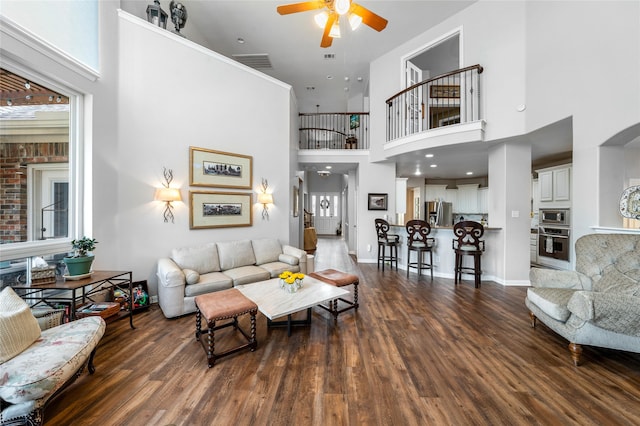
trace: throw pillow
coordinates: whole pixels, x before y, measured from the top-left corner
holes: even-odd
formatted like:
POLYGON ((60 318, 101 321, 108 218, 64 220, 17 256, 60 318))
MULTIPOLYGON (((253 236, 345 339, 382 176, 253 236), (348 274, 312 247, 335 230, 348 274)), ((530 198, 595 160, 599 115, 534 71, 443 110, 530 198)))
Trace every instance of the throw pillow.
POLYGON ((40 327, 37 321, 26 302, 18 296, 11 287, 6 287, 0 294, 0 365, 19 354, 27 348, 40 337, 40 327))
POLYGON ((255 261, 257 265, 260 265, 272 262, 278 261, 278 257, 282 254, 282 247, 277 239, 260 239, 252 241, 252 245, 255 257, 255 261))
POLYGON ((178 266, 182 269, 188 269, 193 270, 201 274, 220 271, 220 264, 219 264, 217 247, 215 243, 210 243, 202 246, 173 249, 171 257, 178 266))
POLYGON ((200 279, 200 274, 197 272, 193 270, 187 269, 183 269, 183 270, 187 284, 196 284, 200 279))
POLYGON ((617 270, 613 265, 610 265, 603 270, 601 278, 594 285, 594 290, 600 292, 612 292, 621 293, 634 296, 640 296, 640 283, 617 270))

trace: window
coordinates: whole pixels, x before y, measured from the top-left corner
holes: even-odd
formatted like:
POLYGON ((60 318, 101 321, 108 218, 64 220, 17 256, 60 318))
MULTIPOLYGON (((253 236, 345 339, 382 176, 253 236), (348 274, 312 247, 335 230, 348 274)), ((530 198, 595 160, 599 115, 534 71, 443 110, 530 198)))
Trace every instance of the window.
POLYGON ((69 242, 78 235, 81 221, 81 212, 76 206, 80 206, 80 180, 82 165, 79 160, 81 147, 78 135, 81 117, 79 113, 83 100, 81 95, 38 73, 19 64, 7 61, 0 70, 1 93, 0 106, 0 149, 3 157, 0 218, 0 251, 3 262, 24 263, 25 258, 63 253, 69 250, 69 242))

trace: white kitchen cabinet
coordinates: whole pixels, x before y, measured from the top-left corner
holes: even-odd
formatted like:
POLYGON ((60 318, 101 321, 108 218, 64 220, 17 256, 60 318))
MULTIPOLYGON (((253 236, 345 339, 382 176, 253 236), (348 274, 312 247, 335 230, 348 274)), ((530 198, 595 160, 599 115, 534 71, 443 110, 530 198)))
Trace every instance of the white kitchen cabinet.
POLYGON ((538 212, 540 207, 540 189, 539 180, 537 179, 533 179, 532 182, 532 213, 535 213, 534 214, 538 212))
POLYGON ((433 201, 440 200, 445 201, 446 199, 447 193, 446 189, 447 185, 438 185, 427 184, 425 187, 425 201, 433 201))
POLYGON ((540 202, 548 202, 553 201, 553 171, 546 171, 538 173, 538 178, 540 194, 540 202))
POLYGON ((538 182, 540 198, 540 207, 544 208, 548 206, 552 207, 560 205, 565 206, 570 202, 570 187, 571 165, 564 165, 545 169, 538 170, 538 182))
POLYGON ((458 213, 479 213, 478 204, 478 190, 479 184, 465 184, 463 185, 457 185, 458 190, 457 197, 457 208, 453 210, 458 213))
POLYGON ((553 195, 554 201, 570 201, 570 172, 571 168, 567 167, 553 171, 553 195))
POLYGON ((444 201, 452 203, 452 211, 456 213, 456 207, 458 203, 458 190, 456 189, 447 189, 446 188, 444 201))
POLYGON ((483 187, 478 189, 477 193, 478 199, 477 203, 478 207, 478 213, 487 214, 488 214, 488 210, 489 198, 488 200, 489 192, 489 188, 487 187, 483 187))

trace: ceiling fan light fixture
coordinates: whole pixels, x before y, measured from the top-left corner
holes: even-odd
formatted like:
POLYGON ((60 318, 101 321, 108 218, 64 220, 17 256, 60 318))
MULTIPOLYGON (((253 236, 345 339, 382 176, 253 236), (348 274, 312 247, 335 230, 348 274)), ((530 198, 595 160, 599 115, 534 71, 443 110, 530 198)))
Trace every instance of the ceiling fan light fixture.
POLYGON ((329 35, 330 37, 335 38, 340 38, 341 36, 340 29, 338 21, 336 21, 331 28, 329 35))
POLYGON ((326 11, 322 11, 314 16, 314 20, 317 25, 321 28, 324 29, 328 19, 328 14, 326 11))
POLYGON ((335 11, 341 16, 346 14, 349 10, 351 6, 351 1, 349 0, 335 0, 334 5, 335 11))
POLYGON ((351 13, 348 18, 350 26, 352 31, 354 31, 361 25, 362 21, 362 17, 353 13, 351 13))

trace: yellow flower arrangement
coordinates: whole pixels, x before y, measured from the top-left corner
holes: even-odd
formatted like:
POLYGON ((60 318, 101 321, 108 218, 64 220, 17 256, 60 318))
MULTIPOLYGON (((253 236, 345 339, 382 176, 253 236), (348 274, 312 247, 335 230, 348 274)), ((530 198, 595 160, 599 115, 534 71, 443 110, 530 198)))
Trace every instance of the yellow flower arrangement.
POLYGON ((306 276, 302 273, 294 273, 290 271, 285 271, 279 275, 281 282, 281 287, 285 284, 294 285, 298 288, 302 286, 302 281, 306 276))

